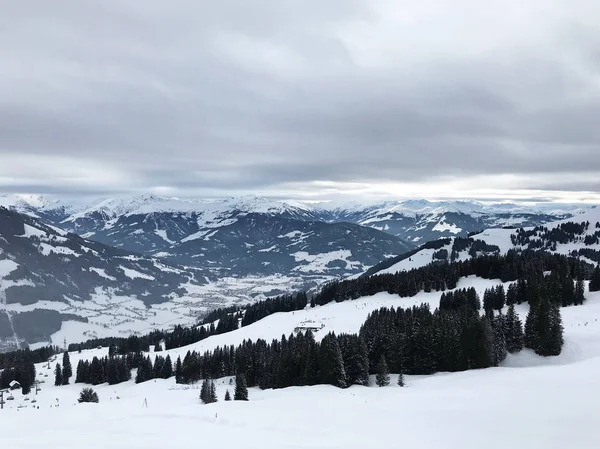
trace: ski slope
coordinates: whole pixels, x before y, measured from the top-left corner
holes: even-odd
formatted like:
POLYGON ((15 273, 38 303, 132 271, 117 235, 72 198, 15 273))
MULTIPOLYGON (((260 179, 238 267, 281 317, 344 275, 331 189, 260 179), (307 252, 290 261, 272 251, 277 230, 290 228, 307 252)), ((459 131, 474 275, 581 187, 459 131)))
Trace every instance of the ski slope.
MULTIPOLYGON (((225 390, 234 391, 227 378, 217 380, 219 403, 201 406, 198 386, 176 385, 174 379, 151 381, 137 385, 132 382, 112 386, 102 385, 95 388, 100 398, 100 404, 77 404, 76 400, 83 385, 52 386, 52 368, 37 365, 38 378, 46 381, 36 398, 34 407, 18 393, 0 414, 0 431, 3 447, 14 449, 42 447, 68 449, 82 448, 149 449, 171 447, 182 449, 204 447, 280 449, 402 447, 444 449, 566 448, 589 449, 600 447, 597 399, 600 393, 600 293, 587 294, 584 306, 562 308, 566 344, 561 355, 553 358, 542 358, 526 350, 515 356, 510 355, 501 367, 457 373, 441 373, 431 376, 406 376, 407 388, 396 387, 393 375, 391 385, 384 388, 355 386, 345 390, 329 386, 295 387, 279 390, 250 389, 250 402, 223 402, 225 390)), ((193 345, 161 353, 173 357, 190 349, 203 350, 226 344, 238 344, 245 338, 279 338, 282 333, 289 334, 297 323, 311 319, 325 325, 316 335, 320 339, 327 331, 356 332, 369 312, 383 306, 408 306, 425 302, 438 305, 440 293, 422 293, 413 298, 401 298, 386 293, 292 313, 279 313, 237 331, 209 338, 193 345)), ((479 292, 500 282, 471 277, 460 280, 459 288, 474 286, 479 292)), ((73 367, 82 358, 105 355, 108 349, 101 348, 70 354, 73 367)), ((528 312, 524 304, 517 309, 522 317, 528 312)))

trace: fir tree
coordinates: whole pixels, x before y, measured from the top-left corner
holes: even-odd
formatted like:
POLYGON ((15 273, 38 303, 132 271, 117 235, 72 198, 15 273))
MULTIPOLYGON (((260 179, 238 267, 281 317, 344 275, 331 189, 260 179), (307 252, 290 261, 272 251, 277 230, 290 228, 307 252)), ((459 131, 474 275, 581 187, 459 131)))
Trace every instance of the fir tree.
POLYGON ((329 384, 342 388, 346 388, 346 377, 343 359, 337 338, 334 333, 329 333, 321 340, 319 359, 320 383, 329 384))
POLYGON ((62 372, 61 365, 57 363, 55 370, 55 386, 59 386, 63 385, 63 377, 62 372))
POLYGON ((231 396, 229 391, 227 388, 224 399, 226 401, 231 401, 231 396))
POLYGON ((173 371, 172 362, 169 354, 167 356, 163 365, 162 370, 161 376, 163 379, 167 379, 173 376, 173 371))
POLYGON ((62 373, 62 377, 63 385, 68 385, 73 373, 71 364, 70 362, 69 353, 65 351, 63 355, 62 373))
POLYGON ((597 265, 594 271, 593 272, 591 279, 589 283, 589 291, 592 292, 596 291, 600 291, 600 265, 597 265))
POLYGON ((505 318, 500 311, 498 316, 492 319, 491 323, 493 328, 494 336, 494 358, 493 362, 494 366, 498 366, 507 356, 507 346, 506 339, 504 331, 505 327, 505 318))
POLYGON ((183 383, 182 376, 182 364, 180 356, 178 356, 176 363, 175 371, 176 381, 177 384, 183 383))
POLYGON ((99 398, 96 392, 91 388, 84 388, 80 393, 80 395, 78 401, 80 403, 97 403, 99 402, 99 398))
POLYGON ((213 381, 211 379, 209 386, 209 399, 210 403, 214 403, 218 401, 218 399, 216 391, 216 387, 213 381))
POLYGON ((510 304, 505 320, 505 327, 506 347, 508 352, 513 353, 521 351, 523 347, 523 333, 522 324, 519 317, 515 311, 514 304, 510 304))
POLYGON ((234 400, 239 401, 239 400, 244 401, 248 401, 248 390, 245 375, 240 373, 236 377, 235 381, 234 400))
POLYGON ((209 403, 210 399, 210 390, 209 383, 207 379, 204 379, 201 386, 200 399, 204 404, 205 404, 209 403))
POLYGON ((401 371, 398 376, 397 386, 403 387, 405 386, 405 382, 403 373, 401 371))
POLYGON ((536 327, 537 319, 537 306, 530 305, 529 311, 526 318, 524 329, 524 347, 535 350, 536 344, 538 339, 536 334, 537 330, 537 325, 536 327))
POLYGON ((584 284, 583 279, 579 278, 576 283, 575 290, 575 295, 574 304, 577 305, 581 305, 584 303, 585 299, 585 288, 584 284))
POLYGON ((381 356, 377 365, 376 384, 380 387, 387 386, 390 382, 390 378, 389 371, 384 355, 381 356))

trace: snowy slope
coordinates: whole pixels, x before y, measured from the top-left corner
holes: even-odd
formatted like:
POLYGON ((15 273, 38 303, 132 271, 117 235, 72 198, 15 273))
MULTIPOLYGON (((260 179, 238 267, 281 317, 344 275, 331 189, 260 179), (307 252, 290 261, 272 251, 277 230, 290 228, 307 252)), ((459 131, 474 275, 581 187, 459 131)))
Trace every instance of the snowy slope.
MULTIPOLYGON (((473 234, 469 240, 474 241, 482 241, 489 246, 487 253, 492 254, 505 254, 510 250, 542 249, 547 252, 565 255, 573 255, 578 256, 593 264, 600 262, 600 242, 586 243, 586 237, 600 236, 600 209, 593 208, 568 218, 553 221, 543 225, 544 229, 551 231, 558 229, 563 225, 569 223, 579 224, 589 222, 589 227, 580 234, 576 235, 567 242, 550 245, 549 240, 542 240, 542 234, 547 231, 540 230, 529 239, 533 241, 542 241, 545 246, 532 248, 528 245, 512 241, 517 234, 517 229, 492 228, 473 234)), ((451 260, 452 252, 456 242, 461 243, 459 238, 438 239, 439 244, 433 250, 431 246, 436 242, 430 242, 417 249, 406 254, 391 258, 371 268, 367 273, 372 274, 394 273, 424 266, 438 259, 433 256, 441 249, 445 249, 448 255, 443 260, 451 260)), ((454 260, 464 260, 470 257, 469 251, 473 245, 469 243, 467 247, 459 250, 454 260)), ((524 232, 533 232, 535 227, 524 227, 524 232)))
MULTIPOLYGON (((562 308, 566 345, 559 357, 542 358, 526 350, 515 356, 510 355, 501 367, 429 376, 406 376, 407 388, 398 388, 392 375, 392 385, 384 388, 354 386, 344 391, 330 386, 296 387, 279 390, 250 389, 250 402, 222 402, 225 389, 232 389, 227 378, 217 380, 219 403, 200 406, 198 386, 175 385, 174 379, 151 381, 137 385, 132 382, 112 386, 102 385, 95 388, 100 398, 100 404, 76 404, 81 385, 52 387, 52 368, 37 364, 38 377, 44 383, 33 405, 17 392, 1 414, 0 427, 5 445, 12 448, 43 447, 80 448, 83 440, 89 448, 196 448, 200 439, 203 445, 246 448, 372 448, 375 440, 382 447, 399 447, 467 449, 516 447, 522 449, 597 448, 600 440, 597 424, 597 398, 600 393, 597 373, 600 369, 600 293, 588 294, 584 306, 562 308)), ((324 322, 329 331, 356 331, 359 322, 372 307, 439 300, 439 294, 421 294, 409 300, 384 294, 315 308, 311 311, 274 315, 247 327, 251 332, 245 335, 237 331, 205 340, 200 347, 209 348, 226 343, 237 344, 245 337, 277 338, 284 329, 303 319, 310 318, 324 322)), ((69 354, 74 367, 80 359, 106 355, 107 348, 69 354)), ((496 282, 470 278, 461 280, 459 287, 475 286, 480 291, 496 282)), ((527 306, 523 304, 518 310, 523 316, 527 306)), ((174 355, 190 348, 170 351, 174 355)))

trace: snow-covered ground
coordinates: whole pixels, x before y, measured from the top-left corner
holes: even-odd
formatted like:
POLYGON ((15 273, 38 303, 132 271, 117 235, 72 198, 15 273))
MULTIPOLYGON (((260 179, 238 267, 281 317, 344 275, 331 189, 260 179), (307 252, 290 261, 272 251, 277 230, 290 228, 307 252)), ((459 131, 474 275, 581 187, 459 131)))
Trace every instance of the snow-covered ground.
MULTIPOLYGON (((600 447, 600 438, 598 398, 600 394, 600 293, 588 294, 585 305, 562 309, 566 344, 560 357, 542 358, 528 351, 509 357, 501 367, 457 373, 441 373, 431 376, 406 376, 407 388, 396 387, 394 375, 391 386, 383 388, 357 386, 344 390, 329 386, 301 387, 273 390, 250 389, 250 402, 223 402, 224 390, 234 391, 227 378, 217 380, 219 403, 200 405, 198 386, 177 386, 173 379, 151 381, 137 385, 132 382, 112 386, 102 385, 95 388, 100 398, 100 404, 76 404, 81 385, 54 387, 52 369, 38 364, 38 378, 46 381, 37 396, 32 392, 27 402, 18 392, 0 413, 0 432, 3 447, 14 449, 31 448, 81 448, 148 449, 172 447, 182 449, 210 446, 229 448, 415 448, 448 449, 565 448, 590 449, 600 447)), ((370 311, 383 306, 406 306, 427 302, 437 305, 440 293, 421 293, 410 300, 383 293, 375 296, 293 313, 280 313, 228 334, 213 337, 191 346, 170 351, 172 357, 191 349, 203 350, 227 343, 237 344, 244 338, 276 338, 306 319, 325 324, 321 335, 329 330, 355 332, 370 311)), ((460 281, 459 288, 473 286, 480 291, 499 282, 471 277, 460 281)), ((71 353, 73 367, 81 359, 106 354, 107 348, 71 353)), ((523 318, 527 311, 525 304, 518 309, 523 318)))

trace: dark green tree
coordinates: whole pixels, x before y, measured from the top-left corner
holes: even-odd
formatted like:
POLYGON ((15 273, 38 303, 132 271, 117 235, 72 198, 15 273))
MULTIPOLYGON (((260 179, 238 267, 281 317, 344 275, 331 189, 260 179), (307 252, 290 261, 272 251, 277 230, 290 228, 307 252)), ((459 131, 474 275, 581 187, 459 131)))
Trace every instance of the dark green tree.
POLYGON ((398 378, 397 385, 401 387, 403 387, 405 386, 405 382, 403 373, 401 372, 400 371, 398 378))
POLYGON ((72 367, 69 356, 69 353, 65 351, 63 355, 62 374, 63 385, 68 385, 71 378, 73 374, 72 367))
POLYGON ((248 389, 246 381, 246 378, 244 374, 241 373, 236 376, 235 381, 234 400, 239 401, 248 401, 248 389))
POLYGON ((319 362, 320 382, 324 384, 330 384, 342 388, 346 388, 346 376, 343 359, 337 338, 334 333, 329 333, 322 339, 320 347, 319 362))
POLYGON ((505 326, 506 348, 509 353, 515 353, 521 351, 524 343, 523 340, 524 338, 522 324, 520 319, 514 308, 514 304, 510 304, 509 308, 504 322, 505 326))
POLYGON ((226 401, 231 401, 231 396, 229 391, 227 388, 224 399, 226 401))
POLYGON ((576 282, 575 289, 575 293, 574 304, 577 305, 581 305, 584 303, 585 299, 585 286, 583 280, 584 279, 579 278, 576 282))
POLYGON ((386 360, 384 355, 382 354, 377 365, 376 384, 380 387, 387 386, 390 382, 390 378, 389 371, 386 360))
POLYGON ((62 372, 61 365, 57 363, 56 365, 55 372, 55 386, 59 386, 63 385, 63 377, 62 372))
POLYGON ((591 279, 589 283, 589 291, 591 292, 600 291, 600 264, 598 265, 597 265, 593 272, 591 279))
POLYGON ((84 388, 80 393, 80 395, 78 401, 80 403, 97 403, 99 402, 99 398, 96 392, 91 388, 84 388))

